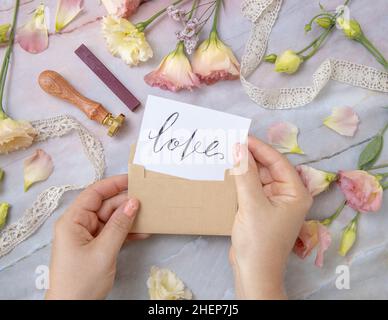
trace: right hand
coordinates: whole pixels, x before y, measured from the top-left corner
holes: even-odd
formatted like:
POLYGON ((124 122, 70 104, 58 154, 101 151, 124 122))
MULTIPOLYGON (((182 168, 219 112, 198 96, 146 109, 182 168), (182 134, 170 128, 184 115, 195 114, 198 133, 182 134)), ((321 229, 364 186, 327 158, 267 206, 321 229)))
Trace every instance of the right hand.
POLYGON ((283 281, 286 263, 305 218, 312 204, 312 198, 292 164, 280 153, 268 145, 253 137, 249 137, 247 145, 237 145, 235 150, 236 155, 235 178, 239 206, 232 232, 232 243, 230 251, 230 259, 234 272, 236 287, 236 297, 244 299, 277 299, 286 298, 283 286, 283 281), (245 172, 238 172, 238 166, 243 161, 247 161, 248 167, 245 172))

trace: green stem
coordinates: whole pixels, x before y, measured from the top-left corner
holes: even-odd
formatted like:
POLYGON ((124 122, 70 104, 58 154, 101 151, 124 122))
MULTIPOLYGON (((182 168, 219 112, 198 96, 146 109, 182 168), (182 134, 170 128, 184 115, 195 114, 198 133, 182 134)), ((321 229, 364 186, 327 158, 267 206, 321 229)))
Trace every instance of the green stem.
POLYGON ((375 169, 380 169, 388 167, 388 163, 384 163, 384 164, 373 166, 372 167, 368 169, 368 171, 377 170, 375 169))
POLYGON ((387 176, 388 178, 388 173, 377 173, 373 175, 381 179, 382 180, 386 178, 387 176))
POLYGON ((197 5, 198 5, 199 0, 194 0, 193 3, 190 13, 188 17, 189 21, 191 19, 195 11, 198 7, 197 5))
MULTIPOLYGON (((314 46, 314 48, 311 53, 310 52, 307 56, 303 57, 304 61, 305 61, 311 58, 318 50, 323 42, 332 31, 334 30, 335 24, 332 25, 332 26, 325 31, 318 37, 307 46, 301 50, 296 53, 299 55, 306 51, 312 47, 314 46)), ((334 16, 332 16, 334 21, 342 12, 339 12, 334 16)), ((347 6, 350 1, 351 0, 348 0, 344 2, 344 6, 347 6)), ((312 21, 320 15, 316 15, 310 22, 311 25, 312 21)))
POLYGON ((388 63, 385 58, 379 51, 369 40, 363 33, 361 36, 357 41, 365 47, 375 58, 379 63, 383 65, 386 70, 388 69, 388 63))
POLYGON ((140 22, 135 25, 140 32, 144 31, 148 26, 149 25, 160 16, 166 12, 167 8, 171 5, 176 5, 186 0, 178 0, 156 13, 148 19, 142 22, 140 22))
POLYGON ((216 0, 216 7, 215 9, 213 23, 212 28, 212 32, 213 32, 217 33, 217 29, 219 14, 220 9, 222 1, 223 0, 216 0))
POLYGON ((321 45, 329 35, 334 28, 334 25, 333 25, 319 36, 316 43, 313 45, 314 47, 312 51, 306 56, 302 56, 304 62, 305 61, 306 61, 312 57, 319 49, 321 45))
POLYGON ((8 46, 5 53, 1 69, 0 78, 0 119, 8 118, 4 110, 3 104, 3 100, 5 84, 9 65, 9 63, 12 52, 14 42, 15 34, 17 19, 19 8, 20 0, 16 0, 14 9, 12 25, 9 37, 9 41, 8 46))
POLYGON ((344 200, 341 204, 331 216, 325 219, 321 222, 323 225, 327 226, 331 225, 331 224, 340 214, 344 208, 346 204, 346 200, 344 200))

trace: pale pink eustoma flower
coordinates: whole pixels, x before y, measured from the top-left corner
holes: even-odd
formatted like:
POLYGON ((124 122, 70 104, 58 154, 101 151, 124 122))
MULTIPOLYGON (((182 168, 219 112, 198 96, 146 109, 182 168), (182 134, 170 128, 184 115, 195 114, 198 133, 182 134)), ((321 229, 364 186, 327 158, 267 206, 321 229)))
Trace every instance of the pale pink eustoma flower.
POLYGON ((140 4, 141 4, 142 0, 102 0, 102 2, 107 10, 109 15, 113 15, 117 17, 126 18, 130 16, 135 13, 140 4))
POLYGON ((357 130, 359 123, 359 117, 355 111, 350 107, 337 107, 332 109, 332 114, 323 121, 324 125, 342 135, 352 137, 357 130))
POLYGON ((60 31, 64 28, 82 11, 83 1, 84 0, 59 0, 58 2, 56 16, 55 28, 57 33, 58 32, 60 31))
POLYGON ((322 224, 316 220, 312 220, 306 221, 303 224, 298 237, 295 243, 293 250, 295 254, 299 257, 303 259, 310 255, 317 246, 317 253, 315 261, 315 265, 319 267, 323 267, 324 257, 324 252, 330 247, 331 243, 331 235, 327 227, 322 224))
POLYGON ((200 83, 198 78, 193 72, 189 61, 184 52, 184 47, 183 42, 179 42, 176 49, 165 57, 163 59, 157 69, 151 72, 144 77, 145 82, 149 85, 154 87, 158 87, 164 90, 169 90, 175 92, 183 89, 187 89, 191 91, 194 87, 199 87, 200 83))
POLYGON ((315 196, 328 189, 331 183, 336 180, 337 175, 333 173, 320 170, 310 167, 306 165, 300 165, 296 167, 296 169, 304 184, 309 191, 312 196, 315 196))
POLYGON ((45 151, 41 149, 37 149, 33 155, 32 155, 24 161, 24 190, 27 191, 31 185, 37 182, 46 180, 50 176, 53 171, 54 165, 53 167, 53 162, 50 155, 48 155, 45 151))
POLYGON ((194 73, 197 75, 200 81, 208 85, 213 84, 220 80, 231 80, 238 79, 240 75, 240 65, 230 48, 223 43, 218 37, 217 32, 212 31, 208 39, 203 42, 197 49, 194 54, 192 64, 194 73))
POLYGON ((361 212, 376 212, 381 208, 383 195, 383 189, 377 177, 370 174, 365 171, 359 170, 354 170, 352 171, 340 171, 339 176, 338 183, 341 190, 344 194, 348 205, 354 209, 361 212))
POLYGON ((45 7, 42 3, 34 12, 31 17, 29 21, 20 28, 17 32, 16 36, 16 40, 22 48, 28 52, 36 54, 41 52, 48 48, 48 31, 46 23, 45 14, 45 7))
POLYGON ((294 124, 287 122, 279 122, 273 124, 269 127, 267 132, 268 142, 281 153, 286 153, 305 154, 301 149, 298 144, 297 138, 298 136, 299 130, 294 124))

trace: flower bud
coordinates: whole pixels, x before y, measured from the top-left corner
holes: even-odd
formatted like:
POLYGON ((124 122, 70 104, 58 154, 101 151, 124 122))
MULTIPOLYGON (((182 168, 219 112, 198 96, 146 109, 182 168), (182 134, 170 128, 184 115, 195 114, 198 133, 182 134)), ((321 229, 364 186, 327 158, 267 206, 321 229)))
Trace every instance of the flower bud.
POLYGON ((337 23, 342 30, 346 37, 350 38, 348 39, 358 40, 363 34, 360 24, 355 20, 354 19, 348 20, 347 20, 342 17, 338 18, 337 19, 337 23))
POLYGON ((299 67, 302 62, 302 58, 298 55, 292 50, 287 50, 279 56, 277 58, 275 64, 275 71, 281 73, 286 73, 291 74, 297 71, 299 67))
POLYGON ((345 256, 355 243, 357 234, 357 227, 358 221, 357 219, 353 219, 345 228, 342 235, 340 246, 338 253, 342 256, 345 256))
POLYGON ((266 55, 264 58, 264 61, 271 63, 275 63, 277 58, 277 55, 275 54, 268 54, 270 55, 266 55))
POLYGON ((7 35, 11 25, 9 24, 3 24, 1 25, 0 26, 0 43, 2 43, 6 42, 8 38, 7 35))
POLYGON ((3 202, 1 203, 0 204, 0 230, 5 225, 7 218, 8 212, 10 205, 8 203, 4 202, 3 202))
POLYGON ((314 20, 316 24, 325 29, 329 29, 334 23, 333 19, 332 19, 328 17, 321 17, 314 20))

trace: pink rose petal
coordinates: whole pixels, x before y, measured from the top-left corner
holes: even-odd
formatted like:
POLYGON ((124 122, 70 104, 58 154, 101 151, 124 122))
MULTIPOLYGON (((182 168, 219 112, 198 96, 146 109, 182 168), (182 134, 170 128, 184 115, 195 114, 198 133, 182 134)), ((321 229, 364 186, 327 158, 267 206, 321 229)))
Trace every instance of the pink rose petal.
POLYGON ((294 124, 287 122, 279 122, 270 126, 268 129, 267 135, 269 143, 281 153, 289 153, 304 154, 304 153, 299 146, 297 140, 299 130, 294 124))
POLYGON ((36 54, 41 52, 48 48, 48 32, 45 19, 45 6, 42 4, 38 6, 38 7, 29 21, 17 31, 16 40, 22 48, 28 52, 36 54))
POLYGON ((359 118, 358 116, 351 107, 338 107, 333 109, 332 114, 323 121, 324 125, 342 135, 352 137, 357 130, 359 122, 359 118))
POLYGON ((24 190, 27 191, 31 185, 37 182, 46 180, 50 176, 53 171, 54 166, 51 158, 43 149, 39 149, 35 151, 36 152, 24 161, 24 190))
POLYGON ((56 17, 55 27, 57 32, 61 31, 64 28, 82 11, 83 0, 59 0, 58 3, 56 17))

